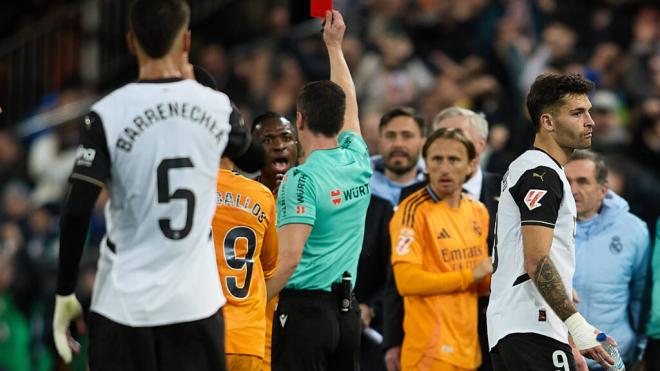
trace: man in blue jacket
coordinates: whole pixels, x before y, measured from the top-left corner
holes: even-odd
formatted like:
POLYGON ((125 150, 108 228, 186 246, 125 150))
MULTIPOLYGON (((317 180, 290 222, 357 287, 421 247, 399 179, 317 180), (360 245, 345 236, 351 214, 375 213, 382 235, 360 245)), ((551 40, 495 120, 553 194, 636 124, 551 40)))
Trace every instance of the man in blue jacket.
MULTIPOLYGON (((641 348, 645 343, 645 332, 644 328, 646 313, 644 300, 651 248, 648 229, 644 222, 629 212, 629 207, 626 201, 608 189, 607 180, 607 169, 601 156, 591 151, 575 151, 565 166, 565 172, 571 187, 577 210, 576 243, 576 269, 574 277, 574 287, 577 293, 577 308, 591 324, 616 339, 624 362, 629 365, 635 363, 639 357, 641 348)), ((589 359, 588 364, 590 369, 601 370, 600 366, 589 359)))

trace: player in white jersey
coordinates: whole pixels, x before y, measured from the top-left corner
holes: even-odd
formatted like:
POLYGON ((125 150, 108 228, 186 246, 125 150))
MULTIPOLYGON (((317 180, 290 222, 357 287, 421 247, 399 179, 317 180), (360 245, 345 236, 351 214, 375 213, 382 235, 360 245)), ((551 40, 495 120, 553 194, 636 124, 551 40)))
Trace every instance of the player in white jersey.
POLYGON ((591 104, 587 95, 592 88, 592 83, 577 75, 548 74, 539 76, 533 84, 527 97, 527 107, 537 130, 533 148, 513 161, 503 179, 496 224, 496 233, 490 301, 487 312, 488 338, 494 370, 575 370, 574 356, 569 341, 582 354, 595 360, 605 367, 613 361, 596 340, 597 330, 578 313, 572 301, 572 283, 575 264, 574 240, 576 217, 576 209, 570 186, 566 178, 562 167, 574 150, 590 147, 594 123, 590 115, 591 104))
POLYGON ((92 370, 225 370, 223 320, 219 311, 225 300, 219 283, 211 231, 211 220, 215 209, 216 177, 222 151, 246 171, 256 171, 263 162, 263 151, 257 141, 252 142, 237 110, 226 96, 191 79, 187 55, 190 44, 189 20, 190 9, 184 0, 138 0, 130 8, 128 46, 139 60, 139 80, 120 88, 93 105, 81 131, 80 144, 61 218, 60 259, 55 313, 53 323, 55 342, 58 352, 67 363, 71 361, 70 338, 66 332, 70 321, 80 314, 80 305, 74 296, 79 263, 93 205, 102 188, 106 186, 111 196, 106 208, 107 233, 102 242, 89 319, 90 335, 90 366, 92 370))

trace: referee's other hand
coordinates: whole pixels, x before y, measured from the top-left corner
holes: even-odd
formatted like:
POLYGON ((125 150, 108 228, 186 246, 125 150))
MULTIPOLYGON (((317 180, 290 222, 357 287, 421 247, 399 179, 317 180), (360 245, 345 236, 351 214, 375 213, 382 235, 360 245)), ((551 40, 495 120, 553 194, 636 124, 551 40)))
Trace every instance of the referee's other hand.
POLYGON ((323 29, 323 38, 325 43, 328 48, 340 48, 341 50, 343 37, 346 27, 343 18, 340 12, 335 10, 330 11, 326 11, 326 15, 324 24, 323 29))

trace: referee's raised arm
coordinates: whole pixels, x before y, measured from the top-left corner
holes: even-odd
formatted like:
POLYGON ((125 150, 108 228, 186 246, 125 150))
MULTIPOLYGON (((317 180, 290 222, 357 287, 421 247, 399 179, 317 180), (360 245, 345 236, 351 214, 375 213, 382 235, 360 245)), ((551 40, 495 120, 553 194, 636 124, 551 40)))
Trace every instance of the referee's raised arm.
POLYGON ((343 54, 342 46, 343 38, 346 27, 342 16, 340 12, 334 10, 332 11, 327 11, 323 29, 323 38, 327 48, 330 62, 330 80, 340 86, 346 95, 346 107, 343 126, 339 132, 349 130, 361 135, 355 86, 343 54))

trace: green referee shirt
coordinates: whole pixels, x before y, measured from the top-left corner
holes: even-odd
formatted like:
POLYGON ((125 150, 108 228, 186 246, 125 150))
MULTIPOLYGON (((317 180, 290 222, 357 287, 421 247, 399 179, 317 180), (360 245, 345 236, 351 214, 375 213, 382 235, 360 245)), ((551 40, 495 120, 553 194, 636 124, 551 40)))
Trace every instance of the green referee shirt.
POLYGON ((342 273, 349 270, 355 282, 358 261, 363 241, 365 217, 370 200, 370 190, 369 185, 372 172, 366 143, 358 134, 346 130, 338 136, 339 147, 331 149, 313 151, 302 165, 292 168, 287 172, 279 189, 278 195, 277 220, 278 228, 288 224, 312 224, 312 230, 303 250, 302 257, 293 275, 285 287, 289 289, 320 290, 330 291, 332 283, 341 281, 342 273))

